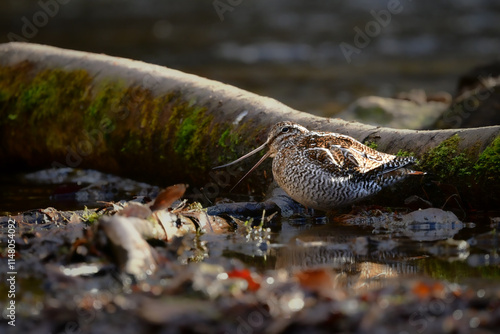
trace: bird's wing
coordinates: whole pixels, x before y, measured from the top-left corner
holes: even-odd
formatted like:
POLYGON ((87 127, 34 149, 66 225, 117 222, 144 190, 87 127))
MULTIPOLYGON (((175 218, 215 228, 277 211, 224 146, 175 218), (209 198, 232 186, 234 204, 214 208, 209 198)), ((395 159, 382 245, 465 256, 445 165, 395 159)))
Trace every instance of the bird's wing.
POLYGON ((309 163, 317 165, 328 172, 337 175, 341 172, 346 170, 346 164, 345 157, 341 150, 332 150, 320 147, 314 147, 305 149, 304 153, 308 159, 309 163))
POLYGON ((306 137, 301 145, 307 148, 310 160, 315 158, 328 168, 341 169, 347 172, 356 172, 362 174, 371 172, 384 173, 403 167, 415 161, 413 158, 403 158, 377 151, 348 136, 338 134, 326 133, 315 133, 306 137))

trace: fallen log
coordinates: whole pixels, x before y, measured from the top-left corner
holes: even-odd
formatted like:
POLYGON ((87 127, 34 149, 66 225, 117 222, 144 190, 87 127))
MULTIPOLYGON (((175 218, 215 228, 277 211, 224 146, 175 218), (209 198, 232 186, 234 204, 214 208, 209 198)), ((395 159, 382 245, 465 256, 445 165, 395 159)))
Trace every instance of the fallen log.
MULTIPOLYGON (((369 144, 384 152, 416 155, 420 160, 420 169, 436 175, 437 181, 454 184, 461 191, 480 201, 482 197, 497 200, 500 168, 500 126, 477 128, 428 131, 399 130, 319 117, 294 110, 273 99, 256 95, 228 85, 163 67, 125 59, 40 45, 15 42, 0 45, 0 158, 2 170, 18 170, 22 167, 43 168, 48 166, 90 168, 159 184, 186 182, 192 184, 196 196, 214 198, 229 188, 253 161, 215 173, 211 168, 236 158, 263 143, 270 125, 283 120, 291 120, 313 129, 343 133, 369 144)), ((271 180, 269 164, 249 177, 241 188, 262 194, 271 180)))

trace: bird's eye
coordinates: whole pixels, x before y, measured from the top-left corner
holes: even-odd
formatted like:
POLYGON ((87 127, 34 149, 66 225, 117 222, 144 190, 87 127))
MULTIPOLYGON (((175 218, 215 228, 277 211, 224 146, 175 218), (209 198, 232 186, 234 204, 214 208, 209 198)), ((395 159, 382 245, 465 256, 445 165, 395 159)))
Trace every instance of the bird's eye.
POLYGON ((282 128, 281 132, 284 133, 285 133, 289 131, 289 127, 285 127, 283 128, 282 128))

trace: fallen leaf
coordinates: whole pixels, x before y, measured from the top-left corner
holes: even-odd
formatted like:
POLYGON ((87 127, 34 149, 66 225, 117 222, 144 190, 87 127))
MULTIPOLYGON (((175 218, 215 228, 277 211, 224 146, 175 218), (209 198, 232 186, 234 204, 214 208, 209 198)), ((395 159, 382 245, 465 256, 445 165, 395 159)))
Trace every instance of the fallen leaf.
POLYGON ((412 289, 412 293, 418 297, 421 298, 427 298, 430 294, 431 290, 429 285, 423 282, 417 282, 413 287, 412 289))
POLYGON ((246 280, 248 284, 248 290, 253 292, 258 290, 260 287, 260 283, 256 282, 250 271, 251 270, 245 269, 239 270, 235 269, 227 273, 229 279, 230 278, 238 278, 246 280))
POLYGON ((58 220, 59 216, 57 209, 56 209, 52 207, 48 207, 44 209, 40 209, 40 211, 49 217, 51 221, 55 222, 58 220))
POLYGON ((412 290, 413 294, 422 299, 425 299, 431 297, 442 297, 445 287, 441 282, 434 282, 430 283, 419 281, 413 286, 412 290))
POLYGON ((323 294, 323 292, 331 291, 334 287, 335 283, 331 272, 321 268, 319 269, 310 269, 301 271, 296 273, 295 276, 298 280, 302 287, 319 294, 323 294))
POLYGON ((174 202, 182 197, 187 189, 188 185, 184 184, 178 184, 168 187, 159 193, 152 206, 150 207, 152 211, 160 210, 169 208, 174 202))
POLYGON ((151 209, 149 208, 145 205, 135 202, 128 202, 124 208, 120 211, 117 214, 121 216, 130 217, 135 217, 145 219, 152 215, 151 214, 151 209))
POLYGON ((80 223, 82 222, 81 218, 77 214, 73 212, 68 222, 68 224, 75 224, 80 223))

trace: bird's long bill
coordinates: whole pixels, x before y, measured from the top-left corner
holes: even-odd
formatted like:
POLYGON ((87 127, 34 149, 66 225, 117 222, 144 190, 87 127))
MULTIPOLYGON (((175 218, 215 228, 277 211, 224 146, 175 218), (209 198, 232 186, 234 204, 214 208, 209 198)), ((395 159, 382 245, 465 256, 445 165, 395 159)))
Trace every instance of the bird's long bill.
MULTIPOLYGON (((231 162, 230 163, 215 167, 212 169, 217 169, 226 167, 237 163, 249 157, 265 148, 267 144, 267 142, 265 143, 259 147, 248 153, 239 158, 238 159, 231 162)), ((254 165, 254 169, 257 166, 262 162, 260 160, 255 167, 254 165)), ((267 157, 268 155, 269 154, 264 155, 267 157)))
MULTIPOLYGON (((230 192, 242 181, 253 171, 267 158, 270 156, 271 152, 272 151, 268 151, 246 174, 231 188, 230 192)), ((243 158, 243 157, 239 159, 237 160, 239 160, 243 158)), ((249 154, 245 155, 248 156, 249 154)), ((257 152, 256 150, 255 152, 257 152)))

